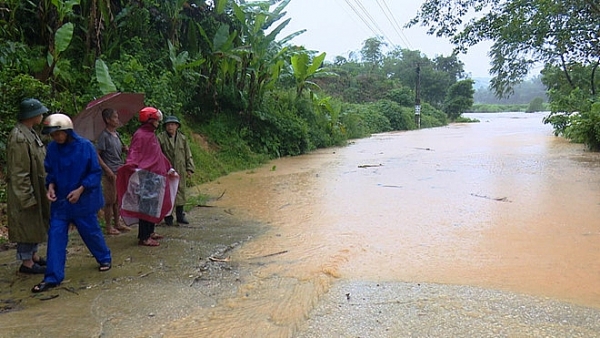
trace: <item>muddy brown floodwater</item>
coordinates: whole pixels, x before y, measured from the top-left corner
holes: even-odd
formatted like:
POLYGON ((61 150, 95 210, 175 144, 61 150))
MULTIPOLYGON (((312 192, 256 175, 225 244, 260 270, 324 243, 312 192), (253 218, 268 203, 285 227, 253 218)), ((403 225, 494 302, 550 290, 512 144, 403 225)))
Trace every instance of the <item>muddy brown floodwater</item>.
MULTIPOLYGON (((199 226, 165 229, 172 240, 151 255, 162 263, 157 267, 143 260, 148 248, 112 247, 113 252, 124 252, 110 279, 92 287, 99 293, 87 293, 95 315, 103 318, 101 327, 79 336, 126 337, 292 337, 305 330, 307 318, 331 288, 344 282, 377 283, 425 283, 473 287, 545 298, 600 310, 600 154, 585 151, 583 147, 553 136, 551 127, 542 123, 544 114, 503 113, 499 114, 467 114, 481 123, 455 124, 440 128, 374 135, 340 148, 318 150, 308 155, 276 160, 256 170, 234 173, 198 188, 203 193, 216 197, 210 210, 194 210, 199 226), (229 259, 205 279, 193 266, 219 248, 215 241, 230 245, 229 259), (143 292, 137 289, 149 270, 156 280, 143 292), (207 236, 201 252, 195 253, 194 236, 207 236), (190 250, 196 254, 194 264, 176 259, 190 256, 190 250), (125 296, 136 302, 117 302, 125 296), (156 307, 149 298, 163 303, 156 307)), ((27 311, 41 317, 61 304, 53 299, 54 305, 25 305, 35 308, 0 314, 0 321, 10 319, 11 328, 27 311)))
POLYGON ((319 150, 309 155, 277 160, 255 171, 234 173, 202 188, 214 195, 226 192, 218 204, 267 223, 272 227, 266 234, 244 245, 232 258, 252 272, 235 297, 227 300, 218 309, 202 310, 172 325, 169 332, 174 336, 184 336, 202 327, 221 337, 250 336, 288 337, 292 335, 331 284, 341 280, 424 282, 475 286, 553 298, 586 306, 600 307, 600 154, 586 152, 583 147, 553 136, 551 126, 542 124, 543 114, 504 113, 468 116, 480 119, 480 123, 451 125, 447 127, 407 132, 387 133, 356 141, 344 148, 319 150), (267 256, 259 264, 252 261, 267 256))

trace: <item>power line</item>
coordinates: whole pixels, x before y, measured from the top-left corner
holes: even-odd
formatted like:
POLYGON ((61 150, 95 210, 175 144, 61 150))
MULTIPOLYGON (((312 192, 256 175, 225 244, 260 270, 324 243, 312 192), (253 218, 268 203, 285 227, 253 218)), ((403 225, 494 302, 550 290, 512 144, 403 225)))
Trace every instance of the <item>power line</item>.
POLYGON ((344 0, 346 3, 354 12, 369 29, 376 35, 378 35, 378 33, 373 28, 363 17, 358 11, 350 2, 350 0, 344 0))
POLYGON ((379 1, 380 0, 375 0, 384 14, 400 38, 403 43, 412 50, 412 47, 408 39, 403 32, 403 30, 397 21, 392 12, 387 4, 386 0, 381 0, 382 1, 384 6, 383 7, 379 1))
MULTIPOLYGON (((335 1, 340 8, 345 12, 346 12, 347 16, 355 22, 355 26, 360 28, 362 30, 368 34, 368 33, 362 25, 360 25, 360 23, 356 21, 354 16, 348 10, 348 9, 339 2, 338 1, 340 0, 335 0, 335 1)), ((346 1, 347 3, 347 0, 343 0, 346 1)), ((372 30, 371 31, 372 33, 372 30)))
MULTIPOLYGON (((366 7, 362 4, 361 0, 343 0, 346 4, 362 22, 376 37, 380 37, 396 50, 397 48, 396 44, 393 41, 380 26, 366 7)), ((376 0, 377 4, 401 42, 408 48, 413 49, 407 37, 404 35, 403 30, 394 16, 387 3, 385 0, 376 0)), ((344 6, 340 6, 344 9, 344 6)))
POLYGON ((374 25, 378 30, 381 33, 375 35, 381 35, 386 40, 395 48, 396 48, 396 46, 393 42, 387 35, 379 26, 376 21, 373 18, 368 11, 362 4, 360 0, 355 0, 355 1, 362 11, 366 16, 374 25))

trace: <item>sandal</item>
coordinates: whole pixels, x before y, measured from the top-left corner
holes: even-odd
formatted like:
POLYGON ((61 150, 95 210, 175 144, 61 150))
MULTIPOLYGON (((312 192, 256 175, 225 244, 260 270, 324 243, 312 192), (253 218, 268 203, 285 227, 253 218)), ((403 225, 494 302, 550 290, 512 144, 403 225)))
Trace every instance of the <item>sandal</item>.
POLYGON ((111 263, 101 263, 98 269, 99 269, 100 273, 101 272, 109 271, 111 268, 111 263))
POLYGON ((58 283, 42 282, 33 287, 31 290, 34 293, 38 293, 46 291, 59 285, 58 283))
POLYGON ((150 237, 151 239, 156 240, 163 239, 164 237, 165 236, 156 233, 152 233, 150 237))
POLYGON ((160 243, 155 240, 151 238, 149 238, 145 240, 140 240, 138 243, 138 245, 142 246, 146 246, 155 247, 160 245, 160 243))
POLYGON ((127 232, 131 231, 131 227, 121 224, 119 224, 119 225, 115 227, 118 230, 123 232, 127 232))
POLYGON ((109 228, 111 229, 106 230, 107 235, 118 235, 122 233, 118 230, 114 228, 109 228))
POLYGON ((44 274, 46 270, 47 269, 43 266, 38 265, 40 264, 34 263, 31 268, 24 265, 21 265, 19 269, 20 274, 21 273, 28 274, 44 274))

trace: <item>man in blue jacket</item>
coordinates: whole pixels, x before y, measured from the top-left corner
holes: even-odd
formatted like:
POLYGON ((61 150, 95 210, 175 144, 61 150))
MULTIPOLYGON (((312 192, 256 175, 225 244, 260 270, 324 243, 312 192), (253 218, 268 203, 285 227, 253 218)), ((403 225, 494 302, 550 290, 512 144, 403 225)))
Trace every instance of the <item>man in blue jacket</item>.
POLYGON ((71 119, 63 114, 53 114, 44 119, 42 133, 51 135, 53 141, 48 146, 44 166, 47 174, 46 179, 47 192, 46 196, 51 203, 50 218, 50 228, 48 233, 47 264, 44 280, 32 288, 32 293, 42 292, 59 285, 65 278, 66 249, 68 242, 68 230, 71 223, 75 225, 83 241, 94 257, 99 265, 99 271, 108 271, 111 267, 111 252, 107 246, 97 218, 97 213, 104 203, 101 185, 102 170, 99 164, 96 150, 90 141, 81 137, 74 132, 71 119))

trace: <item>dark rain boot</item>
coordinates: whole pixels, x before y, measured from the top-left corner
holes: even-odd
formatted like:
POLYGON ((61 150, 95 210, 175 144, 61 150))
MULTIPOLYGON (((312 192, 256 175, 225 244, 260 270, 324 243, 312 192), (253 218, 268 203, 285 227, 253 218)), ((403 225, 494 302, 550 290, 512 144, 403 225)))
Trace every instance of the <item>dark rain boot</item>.
POLYGON ((176 214, 177 222, 180 224, 189 224, 188 220, 185 218, 185 214, 183 210, 183 206, 176 206, 176 214))
POLYGON ((165 223, 168 226, 173 226, 173 216, 171 215, 164 217, 165 223))

